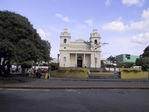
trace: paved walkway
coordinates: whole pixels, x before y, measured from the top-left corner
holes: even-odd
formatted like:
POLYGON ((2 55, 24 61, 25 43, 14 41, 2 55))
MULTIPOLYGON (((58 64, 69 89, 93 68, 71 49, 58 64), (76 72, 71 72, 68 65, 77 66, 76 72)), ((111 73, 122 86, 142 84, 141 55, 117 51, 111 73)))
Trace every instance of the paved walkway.
POLYGON ((36 79, 22 82, 12 83, 7 84, 9 83, 0 84, 0 88, 2 89, 6 88, 17 89, 149 89, 149 80, 141 80, 135 81, 137 80, 129 81, 131 80, 125 81, 117 79, 113 80, 114 79, 107 80, 109 79, 102 80, 104 79, 87 79, 87 80, 63 79, 61 79, 51 78, 47 80, 41 79, 36 79))

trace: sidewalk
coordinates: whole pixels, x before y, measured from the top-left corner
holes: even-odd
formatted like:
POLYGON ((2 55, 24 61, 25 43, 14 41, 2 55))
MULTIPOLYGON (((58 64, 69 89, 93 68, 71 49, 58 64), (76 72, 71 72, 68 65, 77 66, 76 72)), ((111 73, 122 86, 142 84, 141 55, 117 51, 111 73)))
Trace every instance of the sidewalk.
POLYGON ((0 88, 3 89, 149 89, 149 80, 129 80, 125 81, 117 79, 113 80, 103 79, 88 79, 84 80, 70 79, 63 79, 51 78, 47 80, 41 79, 37 79, 24 82, 13 83, 7 84, 0 84, 0 88))

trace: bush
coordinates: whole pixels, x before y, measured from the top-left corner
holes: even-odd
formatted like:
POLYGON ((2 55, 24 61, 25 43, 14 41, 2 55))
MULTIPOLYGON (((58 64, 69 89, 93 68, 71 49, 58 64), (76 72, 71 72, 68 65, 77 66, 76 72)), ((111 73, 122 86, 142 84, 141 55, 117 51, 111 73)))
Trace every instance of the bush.
POLYGON ((49 65, 52 71, 54 70, 58 70, 59 66, 59 63, 50 63, 50 65, 49 65))
POLYGON ((135 65, 135 64, 130 62, 127 62, 123 63, 119 63, 118 66, 120 67, 129 68, 135 65))

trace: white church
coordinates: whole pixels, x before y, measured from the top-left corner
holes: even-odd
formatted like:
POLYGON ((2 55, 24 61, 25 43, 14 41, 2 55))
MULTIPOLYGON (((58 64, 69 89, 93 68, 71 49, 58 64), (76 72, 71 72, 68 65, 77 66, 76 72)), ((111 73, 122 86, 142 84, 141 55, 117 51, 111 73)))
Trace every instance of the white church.
POLYGON ((90 35, 89 41, 85 41, 80 39, 75 41, 71 41, 71 34, 67 29, 63 29, 65 30, 60 34, 60 46, 59 63, 60 67, 74 67, 95 68, 97 69, 101 67, 101 45, 100 40, 101 38, 99 33, 95 28, 91 34, 90 35))

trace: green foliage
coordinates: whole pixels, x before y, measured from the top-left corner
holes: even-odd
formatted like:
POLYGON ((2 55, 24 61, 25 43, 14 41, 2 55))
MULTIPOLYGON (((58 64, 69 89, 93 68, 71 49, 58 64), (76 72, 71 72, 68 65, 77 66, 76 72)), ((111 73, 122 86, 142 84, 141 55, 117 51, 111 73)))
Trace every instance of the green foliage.
POLYGON ((144 50, 144 52, 142 56, 143 57, 149 57, 149 46, 147 46, 144 50))
POLYGON ((149 57, 141 57, 139 61, 140 61, 139 66, 142 66, 142 69, 145 71, 149 70, 149 57))
POLYGON ((27 18, 18 14, 12 12, 6 11, 0 11, 0 60, 2 57, 12 62, 14 62, 20 64, 28 62, 49 61, 49 51, 50 45, 48 41, 41 40, 41 39, 39 35, 33 27, 33 25, 29 22, 27 18))
POLYGON ((6 58, 10 57, 11 58, 14 54, 14 52, 13 52, 15 49, 14 45, 8 40, 6 39, 4 39, 0 41, 0 57, 8 57, 6 58))
POLYGON ((136 65, 141 66, 142 66, 142 70, 147 71, 149 70, 149 46, 145 48, 144 52, 140 57, 137 61, 136 59, 136 65))
POLYGON ((50 66, 51 70, 58 70, 59 66, 59 64, 57 63, 50 63, 50 66))
POLYGON ((129 68, 135 65, 133 64, 135 63, 126 62, 124 63, 119 63, 118 66, 120 67, 129 68))
POLYGON ((32 66, 32 62, 28 61, 21 63, 22 67, 25 68, 31 68, 32 66))
POLYGON ((129 68, 133 66, 135 64, 133 63, 124 63, 124 67, 127 68, 129 68))
POLYGON ((137 66, 141 66, 143 64, 141 58, 137 58, 136 60, 136 64, 137 66))
POLYGON ((112 63, 115 63, 116 61, 116 57, 111 56, 106 59, 112 63))
POLYGON ((40 36, 38 35, 36 31, 33 27, 31 23, 29 22, 27 18, 15 13, 6 11, 0 11, 0 43, 1 41, 0 47, 5 53, 9 53, 12 54, 12 52, 14 56, 12 59, 16 61, 21 63, 28 60, 32 61, 32 60, 36 62, 38 60, 47 61, 49 58, 49 52, 47 43, 48 44, 49 44, 47 41, 41 40, 40 36))

